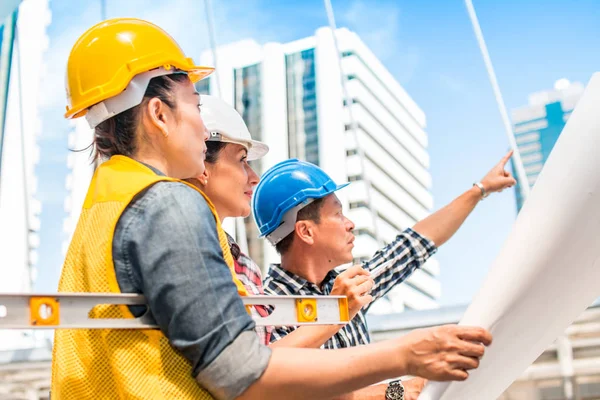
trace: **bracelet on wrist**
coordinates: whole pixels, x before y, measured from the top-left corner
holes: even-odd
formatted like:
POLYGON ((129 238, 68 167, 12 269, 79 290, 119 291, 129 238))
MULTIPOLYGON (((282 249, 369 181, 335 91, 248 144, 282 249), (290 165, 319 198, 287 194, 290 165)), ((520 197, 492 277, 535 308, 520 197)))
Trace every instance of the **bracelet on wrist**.
POLYGON ((474 184, 472 185, 475 186, 479 188, 481 192, 482 198, 483 199, 485 199, 489 194, 486 190, 482 183, 481 182, 472 183, 474 184))

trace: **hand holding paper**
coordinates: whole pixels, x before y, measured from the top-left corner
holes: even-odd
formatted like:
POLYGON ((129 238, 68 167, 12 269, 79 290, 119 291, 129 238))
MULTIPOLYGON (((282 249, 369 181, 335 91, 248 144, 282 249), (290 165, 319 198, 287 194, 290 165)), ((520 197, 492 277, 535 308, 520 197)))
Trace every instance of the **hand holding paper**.
POLYGON ((466 382, 448 384, 436 382, 427 384, 419 400, 447 400, 462 399, 493 400, 498 398, 502 393, 600 294, 600 170, 600 114, 597 109, 600 102, 600 73, 595 73, 592 77, 584 94, 569 120, 537 181, 536 185, 521 211, 510 235, 473 302, 464 315, 461 324, 481 326, 490 330, 494 337, 494 343, 487 351, 478 369, 473 371, 466 382))

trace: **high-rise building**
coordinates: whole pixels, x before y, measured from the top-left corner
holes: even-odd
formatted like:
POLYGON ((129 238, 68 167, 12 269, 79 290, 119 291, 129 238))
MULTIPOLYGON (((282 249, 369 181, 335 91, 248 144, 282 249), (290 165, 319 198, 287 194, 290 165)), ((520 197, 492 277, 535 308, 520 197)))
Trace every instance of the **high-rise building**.
MULTIPOLYGON (((0 21, 0 258, 0 293, 30 292, 36 276, 37 250, 39 238, 41 203, 36 198, 37 185, 35 167, 39 159, 39 149, 36 138, 41 126, 38 115, 39 89, 43 69, 42 56, 48 44, 46 28, 50 22, 50 13, 47 0, 28 0, 6 18, 0 21)), ((30 331, 0 331, 0 351, 34 346, 34 341, 30 331)), ((0 305, 0 317, 8 311, 0 305)))
MULTIPOLYGON (((355 33, 345 29, 339 29, 336 33, 341 52, 341 66, 330 28, 321 28, 311 37, 284 44, 270 43, 261 46, 250 39, 217 48, 215 64, 212 51, 205 51, 199 60, 205 65, 216 65, 217 72, 197 85, 199 92, 217 95, 236 107, 247 123, 254 138, 266 142, 272 151, 253 166, 260 174, 277 162, 291 157, 307 160, 320 166, 338 182, 354 182, 348 188, 338 193, 348 216, 356 223, 355 261, 370 258, 383 243, 392 241, 400 231, 427 216, 433 207, 424 113, 355 33), (350 101, 344 99, 341 71, 346 78, 350 101), (350 110, 355 122, 357 132, 353 132, 350 110), (364 151, 364 157, 361 162, 359 147, 364 151)), ((420 270, 416 271, 406 284, 397 288, 375 308, 380 312, 437 307, 436 299, 440 296, 439 265, 433 258, 420 270)), ((240 241, 240 234, 245 234, 250 255, 264 268, 279 259, 273 247, 266 241, 259 238, 251 217, 244 222, 231 222, 224 227, 240 241)))
POLYGON ((70 151, 67 157, 67 164, 69 171, 66 177, 66 184, 67 194, 64 203, 64 209, 67 215, 63 223, 63 231, 66 238, 63 243, 62 250, 63 256, 66 256, 68 248, 76 227, 90 182, 94 172, 95 165, 91 156, 91 145, 93 142, 93 131, 87 122, 84 118, 80 118, 69 121, 71 129, 68 138, 68 148, 77 151, 70 151))
MULTIPOLYGON (((512 111, 513 128, 517 144, 522 159, 530 188, 534 184, 568 119, 575 107, 584 90, 584 86, 580 83, 571 83, 567 80, 561 79, 556 82, 553 90, 537 92, 530 95, 528 105, 512 111)), ((520 210, 523 204, 521 182, 517 182, 516 193, 517 210, 520 210)))

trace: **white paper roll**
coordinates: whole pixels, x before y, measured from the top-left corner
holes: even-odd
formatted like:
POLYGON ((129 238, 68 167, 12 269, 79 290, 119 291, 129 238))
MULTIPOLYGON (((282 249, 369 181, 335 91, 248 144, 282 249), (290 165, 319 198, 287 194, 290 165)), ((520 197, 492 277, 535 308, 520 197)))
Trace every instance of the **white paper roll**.
POLYGON ((418 400, 496 400, 508 387, 600 294, 600 73, 595 73, 557 142, 499 255, 492 266, 481 288, 461 321, 461 325, 481 326, 490 330, 494 338, 480 365, 465 382, 442 383, 432 382, 426 386, 418 400))

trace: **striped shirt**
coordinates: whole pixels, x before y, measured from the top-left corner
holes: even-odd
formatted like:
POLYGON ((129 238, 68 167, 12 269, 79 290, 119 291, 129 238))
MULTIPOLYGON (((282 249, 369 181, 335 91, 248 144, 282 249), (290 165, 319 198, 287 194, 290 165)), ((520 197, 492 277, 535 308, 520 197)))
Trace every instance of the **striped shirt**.
MULTIPOLYGON (((423 265, 437 250, 433 242, 409 228, 398 235, 395 240, 377 252, 370 260, 363 263, 363 267, 370 272, 387 261, 393 260, 380 275, 374 278, 374 286, 370 292, 374 301, 384 296, 397 285, 407 279, 415 270, 423 265)), ((320 287, 284 269, 278 264, 272 264, 264 282, 264 292, 269 295, 330 295, 334 282, 339 273, 335 270, 329 271, 320 287)), ((365 315, 372 303, 359 311, 353 319, 325 343, 321 348, 332 349, 343 348, 370 343, 370 340, 365 315)), ((271 335, 271 342, 275 342, 296 329, 296 327, 280 327, 274 329, 271 335)))

